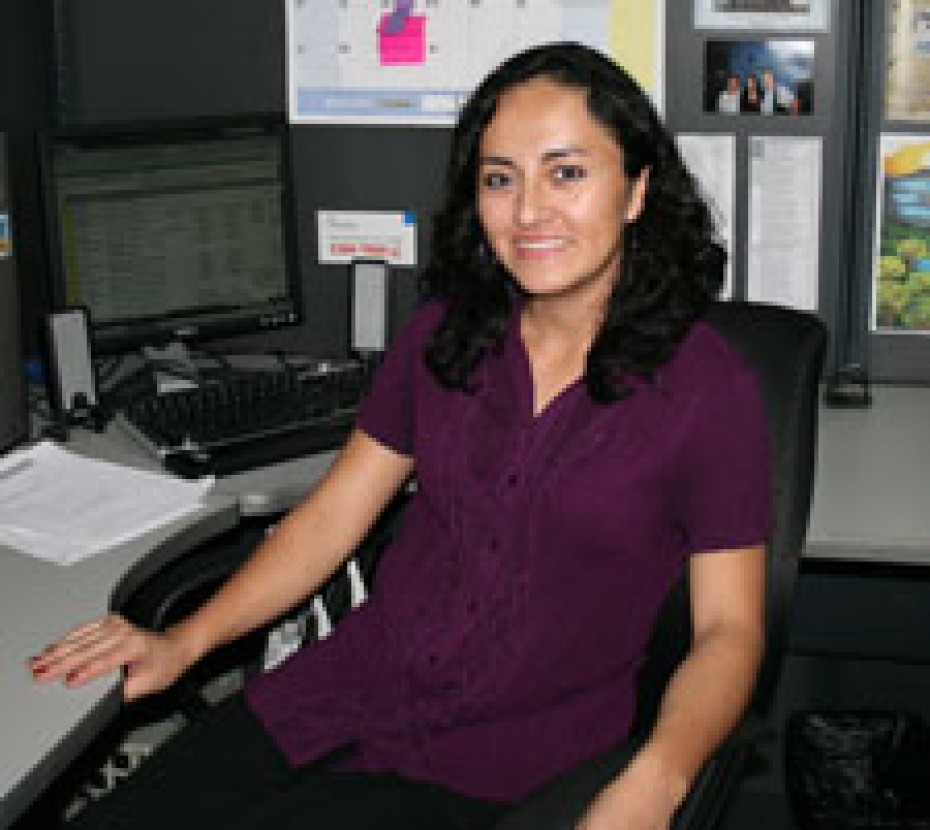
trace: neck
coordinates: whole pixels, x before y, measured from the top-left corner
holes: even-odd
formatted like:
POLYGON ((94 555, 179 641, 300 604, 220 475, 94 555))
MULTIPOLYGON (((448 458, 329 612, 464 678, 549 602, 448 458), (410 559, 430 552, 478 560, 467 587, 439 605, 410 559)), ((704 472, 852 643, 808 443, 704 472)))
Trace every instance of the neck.
POLYGON ((522 329, 525 340, 535 344, 544 350, 566 354, 586 355, 602 322, 607 297, 595 296, 570 297, 566 296, 538 296, 527 299, 522 315, 522 329))

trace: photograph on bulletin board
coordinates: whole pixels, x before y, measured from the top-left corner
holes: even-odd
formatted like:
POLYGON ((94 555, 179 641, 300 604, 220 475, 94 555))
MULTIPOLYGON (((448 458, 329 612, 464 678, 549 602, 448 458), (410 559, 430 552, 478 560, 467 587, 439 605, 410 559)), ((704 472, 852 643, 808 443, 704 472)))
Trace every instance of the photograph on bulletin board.
POLYGON ((886 117, 891 120, 930 121, 930 0, 891 0, 891 17, 887 50, 886 95, 886 117))
POLYGON ((930 134, 921 136, 896 134, 883 136, 881 140, 877 207, 876 252, 874 263, 872 317, 873 329, 887 332, 930 333, 930 134))
POLYGON ((813 40, 708 40, 705 46, 704 112, 726 115, 778 115, 801 116, 811 115, 814 108, 814 88, 813 77, 815 46, 813 40))

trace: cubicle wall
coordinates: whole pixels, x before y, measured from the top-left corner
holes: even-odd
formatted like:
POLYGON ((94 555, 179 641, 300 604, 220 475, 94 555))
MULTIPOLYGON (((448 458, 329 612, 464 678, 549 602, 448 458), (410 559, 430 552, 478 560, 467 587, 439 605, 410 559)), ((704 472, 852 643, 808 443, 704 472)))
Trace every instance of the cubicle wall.
POLYGON ((16 267, 22 312, 20 332, 28 353, 34 350, 38 340, 37 316, 45 306, 44 275, 41 260, 42 243, 38 219, 39 213, 36 174, 35 131, 46 125, 49 114, 48 97, 52 64, 46 33, 50 28, 51 14, 47 3, 34 0, 4 0, 2 20, 0 24, 0 131, 5 133, 9 166, 7 182, 9 196, 12 234, 16 251, 16 267))
MULTIPOLYGON (((851 49, 855 2, 826 0, 827 26, 823 29, 716 29, 695 27, 695 0, 668 0, 667 53, 675 58, 666 62, 666 120, 674 132, 704 135, 732 135, 736 146, 732 261, 734 269, 734 295, 742 298, 752 294, 748 287, 752 210, 751 162, 754 144, 771 137, 820 141, 820 188, 812 187, 812 210, 819 218, 819 241, 816 268, 819 285, 814 290, 815 308, 832 330, 828 366, 847 359, 847 289, 851 275, 849 254, 852 217, 851 180, 848 174, 856 148, 851 141, 856 132, 848 127, 854 115, 849 105, 855 82, 851 49), (808 44, 814 53, 810 85, 809 111, 802 116, 727 115, 709 111, 706 51, 721 44, 749 41, 780 43, 799 41, 808 44)), ((776 257, 769 257, 766 274, 779 267, 776 257)), ((738 8, 763 8, 765 4, 731 4, 738 8)), ((781 268, 791 269, 790 253, 781 268)), ((793 222, 787 220, 783 226, 790 234, 793 222)), ((806 206, 801 202, 793 206, 803 211, 806 206)), ((793 186, 789 175, 783 186, 793 186)), ((808 195, 798 192, 800 201, 808 195)))
POLYGON ((27 430, 26 394, 20 347, 20 310, 8 195, 7 173, 8 169, 6 135, 0 132, 0 380, 0 452, 16 444, 26 436, 27 430))
MULTIPOLYGON (((820 141, 820 183, 815 210, 819 240, 813 304, 834 333, 827 365, 867 360, 870 252, 866 234, 872 223, 870 148, 859 139, 880 90, 866 60, 884 36, 885 17, 874 10, 890 4, 871 0, 816 0, 810 7, 826 9, 826 26, 806 28, 703 28, 696 25, 697 8, 712 8, 706 0, 665 0, 666 56, 664 67, 665 114, 673 131, 707 135, 728 134, 735 138, 735 179, 733 227, 734 296, 746 296, 749 251, 752 154, 760 137, 811 138, 820 141), (799 118, 730 118, 706 112, 706 50, 709 42, 756 40, 804 40, 814 45, 811 113, 799 118)), ((127 4, 118 0, 44 0, 49 4, 54 58, 52 117, 61 124, 284 110, 285 106, 285 3, 262 0, 164 0, 157 4, 127 4)), ((446 128, 299 126, 293 130, 300 265, 305 286, 306 324, 300 331, 274 334, 275 346, 293 342, 312 351, 339 352, 347 343, 347 281, 344 269, 317 263, 315 211, 322 209, 411 210, 417 212, 419 263, 428 256, 430 215, 438 202, 449 134, 446 128)), ((395 319, 402 318, 413 302, 416 269, 399 271, 395 319)), ((914 338, 898 337, 899 352, 914 338)))
MULTIPOLYGON (((164 0, 156 6, 128 5, 117 0, 54 1, 58 74, 55 109, 59 120, 67 123, 168 117, 284 109, 285 105, 285 4, 253 0, 164 0)), ((293 133, 301 269, 305 286, 306 326, 296 337, 310 349, 337 350, 346 345, 346 278, 342 268, 317 264, 315 211, 319 209, 413 210, 418 214, 419 262, 428 256, 430 214, 438 201, 449 131, 442 128, 329 127, 298 126, 293 133)), ((839 67, 847 65, 851 3, 826 0, 830 12, 827 30, 799 35, 816 41, 815 75, 816 107, 811 117, 781 120, 723 119, 703 112, 704 49, 707 39, 738 37, 742 34, 695 29, 693 0, 668 0, 666 16, 667 60, 665 66, 666 114, 675 131, 734 134, 736 138, 736 179, 733 256, 735 297, 746 295, 747 174, 748 150, 752 134, 815 136, 823 141, 823 191, 841 192, 850 149, 845 139, 847 91, 839 67)), ((840 240, 846 235, 845 199, 825 200, 820 218, 823 238, 818 264, 820 287, 815 305, 832 327, 841 316, 841 285, 847 268, 840 240)), ((415 273, 398 273, 397 318, 413 303, 415 273)))

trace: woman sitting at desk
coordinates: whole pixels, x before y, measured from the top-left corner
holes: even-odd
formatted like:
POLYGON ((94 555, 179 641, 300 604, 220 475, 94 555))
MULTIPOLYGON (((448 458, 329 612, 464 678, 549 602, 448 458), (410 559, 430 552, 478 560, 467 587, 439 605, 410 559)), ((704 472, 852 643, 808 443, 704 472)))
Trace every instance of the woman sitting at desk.
POLYGON ((495 70, 472 95, 454 133, 446 201, 437 222, 426 282, 431 297, 393 344, 342 454, 311 495, 285 519, 244 568, 199 611, 163 634, 140 631, 114 615, 76 630, 32 661, 35 678, 77 684, 123 666, 127 700, 164 689, 206 652, 274 618, 315 591, 355 549, 390 498, 416 472, 419 484, 398 537, 383 555, 374 596, 330 636, 249 683, 245 694, 188 728, 112 795, 77 820, 76 828, 429 828, 489 827, 515 802, 573 765, 623 740, 632 724, 636 675, 657 609, 683 568, 689 568, 695 642, 666 692, 657 726, 622 774, 602 791, 579 821, 584 830, 666 828, 696 772, 738 718, 750 695, 763 644, 764 541, 768 533, 767 438, 762 404, 753 373, 699 317, 719 286, 722 268, 709 217, 671 139, 642 91, 612 62, 579 45, 557 44, 524 51, 495 70))

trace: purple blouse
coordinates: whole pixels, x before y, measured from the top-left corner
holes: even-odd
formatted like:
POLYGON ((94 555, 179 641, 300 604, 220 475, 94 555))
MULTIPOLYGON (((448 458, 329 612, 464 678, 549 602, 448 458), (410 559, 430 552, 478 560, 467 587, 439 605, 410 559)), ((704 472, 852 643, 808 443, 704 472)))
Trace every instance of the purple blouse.
POLYGON ((698 322, 653 382, 636 382, 632 397, 609 405, 594 404, 581 382, 569 387, 535 418, 531 372, 515 315, 503 350, 488 354, 478 368, 475 395, 441 388, 423 364, 423 345, 442 315, 436 303, 421 308, 392 347, 359 414, 358 426, 378 442, 415 459, 418 485, 399 535, 380 561, 375 592, 367 604, 345 619, 329 639, 304 649, 279 668, 250 682, 246 693, 253 708, 291 761, 300 764, 349 745, 354 751, 346 765, 354 769, 392 771, 478 797, 516 800, 567 768, 621 741, 634 717, 636 676, 655 615, 690 554, 765 543, 769 530, 769 475, 766 418, 754 373, 712 329, 698 322))

